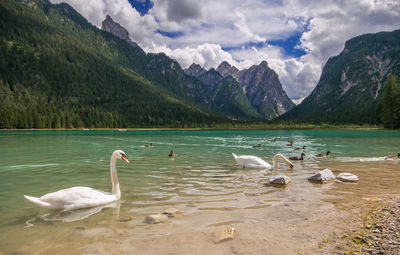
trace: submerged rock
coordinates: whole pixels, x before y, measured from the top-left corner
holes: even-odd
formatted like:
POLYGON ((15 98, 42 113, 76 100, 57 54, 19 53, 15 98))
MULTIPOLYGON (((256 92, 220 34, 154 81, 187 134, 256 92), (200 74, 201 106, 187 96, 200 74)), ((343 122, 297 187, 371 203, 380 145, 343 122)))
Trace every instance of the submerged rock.
POLYGON ((124 217, 120 217, 119 220, 121 222, 127 222, 132 220, 132 217, 128 216, 122 216, 124 217))
POLYGON ((330 169, 325 169, 321 171, 320 171, 307 179, 311 182, 316 182, 323 183, 336 179, 335 175, 333 173, 330 169))
POLYGON ((355 175, 350 173, 341 173, 337 176, 337 180, 338 179, 344 182, 356 182, 360 179, 357 178, 359 177, 355 175))
POLYGON ((269 182, 272 184, 286 185, 291 182, 291 180, 288 176, 282 175, 279 175, 275 176, 270 176, 269 178, 269 182))
POLYGON ((214 242, 216 243, 225 242, 223 241, 233 240, 236 236, 237 232, 235 228, 231 227, 226 229, 215 231, 214 234, 214 242))
POLYGON ((169 208, 164 211, 163 214, 170 215, 175 215, 181 213, 178 209, 171 207, 173 208, 169 208))
POLYGON ((150 215, 146 216, 145 221, 145 223, 151 224, 164 223, 168 221, 168 216, 163 214, 158 214, 154 215, 150 215))

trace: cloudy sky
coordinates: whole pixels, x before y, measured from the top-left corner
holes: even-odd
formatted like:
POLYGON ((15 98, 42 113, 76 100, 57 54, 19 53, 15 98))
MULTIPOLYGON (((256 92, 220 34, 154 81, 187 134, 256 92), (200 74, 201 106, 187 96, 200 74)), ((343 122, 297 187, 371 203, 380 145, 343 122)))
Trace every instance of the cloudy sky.
POLYGON ((132 40, 136 42, 147 52, 163 52, 175 59, 186 69, 193 61, 207 69, 216 67, 224 60, 241 69, 247 68, 264 60, 277 72, 285 90, 290 98, 295 99, 307 96, 317 84, 322 68, 329 57, 337 55, 342 51, 346 40, 361 34, 400 29, 400 2, 396 0, 326 0, 322 1, 302 0, 164 0, 49 0, 54 3, 67 2, 93 24, 100 27, 107 14, 127 29, 132 40))

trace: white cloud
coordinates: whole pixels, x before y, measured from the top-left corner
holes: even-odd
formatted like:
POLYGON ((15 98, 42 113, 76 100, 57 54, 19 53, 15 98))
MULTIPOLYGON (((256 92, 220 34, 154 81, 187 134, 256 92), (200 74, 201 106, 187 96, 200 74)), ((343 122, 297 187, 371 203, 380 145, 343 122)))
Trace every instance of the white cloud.
MULTIPOLYGON (((338 54, 343 48, 346 40, 361 34, 400 29, 400 3, 396 0, 332 0, 320 1, 298 0, 250 0, 246 1, 238 0, 223 1, 207 0, 200 1, 194 0, 154 0, 154 5, 148 14, 142 16, 125 0, 64 0, 76 9, 93 24, 100 27, 107 14, 127 29, 132 39, 147 51, 161 51, 178 60, 185 69, 194 61, 206 68, 215 67, 221 62, 225 60, 239 68, 247 68, 264 60, 277 72, 286 91, 291 98, 300 98, 309 94, 318 81, 323 66, 329 58, 338 54), (285 55, 284 50, 276 46, 266 45, 256 48, 242 46, 270 40, 284 40, 300 31, 302 35, 298 47, 305 50, 307 54, 299 58, 285 55), (160 35, 157 31, 179 32, 181 36, 170 38, 160 35)), ((55 3, 62 0, 50 0, 55 3)))
POLYGON ((226 61, 234 65, 240 65, 240 63, 234 61, 231 55, 227 52, 222 50, 221 45, 205 43, 195 48, 188 47, 175 49, 173 51, 164 45, 157 48, 153 48, 155 51, 164 52, 171 57, 175 59, 180 63, 183 68, 188 68, 193 62, 200 65, 207 69, 214 68, 219 65, 222 61, 226 61))

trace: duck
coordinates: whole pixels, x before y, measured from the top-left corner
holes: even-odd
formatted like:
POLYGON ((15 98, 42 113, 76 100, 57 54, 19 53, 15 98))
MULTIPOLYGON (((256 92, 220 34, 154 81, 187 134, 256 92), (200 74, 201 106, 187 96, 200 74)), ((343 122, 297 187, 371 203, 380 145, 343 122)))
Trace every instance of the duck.
POLYGON ((293 157, 289 157, 290 160, 304 160, 305 153, 301 153, 301 156, 299 157, 295 156, 293 157))
POLYGON ((319 154, 314 155, 317 157, 324 157, 329 155, 330 154, 332 153, 329 151, 328 150, 326 154, 321 153, 319 154))
POLYGON ((105 192, 88 187, 77 186, 46 194, 40 197, 36 197, 25 195, 23 196, 31 202, 41 207, 48 209, 60 209, 66 211, 85 208, 95 207, 114 202, 120 200, 121 194, 117 173, 116 168, 116 163, 117 159, 120 159, 127 163, 130 163, 125 153, 121 150, 116 150, 111 154, 110 167, 110 171, 112 187, 112 192, 110 193, 105 192))
POLYGON ((395 155, 389 155, 385 157, 385 160, 392 159, 400 159, 400 154, 399 152, 397 156, 395 155))
POLYGON ((169 155, 168 156, 173 158, 174 156, 175 158, 175 152, 174 154, 173 150, 171 150, 169 155))
POLYGON ((256 148, 260 148, 261 146, 261 144, 257 144, 259 145, 254 145, 251 147, 256 148))
POLYGON ((292 140, 288 140, 289 144, 286 144, 286 146, 288 146, 292 147, 294 141, 292 140))
POLYGON ((146 147, 149 148, 147 147, 152 147, 152 143, 150 143, 143 146, 146 147))
POLYGON ((305 146, 301 147, 303 148, 296 148, 293 150, 303 150, 307 147, 305 146))
POLYGON ((259 168, 268 169, 277 168, 277 159, 279 158, 283 160, 287 165, 289 165, 290 169, 293 170, 293 165, 286 157, 281 154, 276 154, 273 158, 273 163, 272 167, 269 163, 266 162, 262 159, 256 156, 250 155, 243 155, 237 156, 236 154, 232 153, 232 154, 236 161, 238 165, 245 167, 252 168, 259 168))

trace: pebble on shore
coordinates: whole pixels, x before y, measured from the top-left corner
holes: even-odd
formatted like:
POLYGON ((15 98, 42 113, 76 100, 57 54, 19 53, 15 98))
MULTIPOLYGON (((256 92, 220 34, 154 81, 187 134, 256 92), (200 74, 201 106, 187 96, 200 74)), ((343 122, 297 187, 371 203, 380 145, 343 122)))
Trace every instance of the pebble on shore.
POLYGON ((214 234, 214 242, 216 243, 220 243, 225 241, 232 240, 236 237, 237 232, 235 228, 231 227, 226 229, 216 231, 212 234, 214 234))
POLYGON ((163 214, 157 214, 153 215, 150 215, 146 216, 145 221, 145 223, 152 224, 164 223, 168 221, 168 216, 163 214))
POLYGON ((397 197, 390 200, 380 200, 376 199, 372 200, 367 200, 376 203, 380 203, 363 217, 363 227, 343 235, 343 237, 334 241, 335 245, 335 250, 331 250, 329 254, 342 254, 346 255, 355 254, 377 255, 381 254, 400 255, 400 196, 397 197))
POLYGON ((370 232, 366 238, 369 247, 365 247, 361 250, 366 254, 387 254, 400 255, 400 197, 393 200, 387 205, 383 207, 377 215, 376 220, 372 226, 367 226, 370 232))

